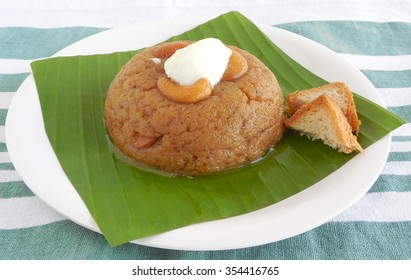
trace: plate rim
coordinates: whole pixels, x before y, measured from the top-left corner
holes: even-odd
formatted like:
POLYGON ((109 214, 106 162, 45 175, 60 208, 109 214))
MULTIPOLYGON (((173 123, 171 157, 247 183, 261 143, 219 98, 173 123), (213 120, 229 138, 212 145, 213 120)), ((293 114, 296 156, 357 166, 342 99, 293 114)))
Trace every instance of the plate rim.
MULTIPOLYGON (((287 232, 282 231, 275 237, 266 234, 256 240, 252 238, 245 238, 240 242, 231 240, 229 244, 220 240, 214 239, 214 243, 210 244, 211 240, 198 244, 192 242, 187 244, 187 237, 198 231, 202 231, 210 225, 225 228, 231 225, 237 226, 237 219, 255 219, 266 226, 266 221, 257 216, 266 214, 266 212, 279 211, 284 214, 288 203, 300 203, 306 197, 321 194, 321 187, 316 187, 332 176, 336 176, 347 168, 347 164, 337 170, 322 180, 291 197, 270 206, 239 216, 196 224, 152 236, 130 241, 137 244, 160 248, 183 250, 222 250, 242 248, 265 244, 289 238, 317 227, 323 224, 353 204, 366 193, 378 177, 387 159, 391 142, 390 134, 366 149, 366 153, 375 153, 376 149, 380 152, 379 163, 370 179, 366 182, 367 186, 363 186, 359 192, 347 202, 334 209, 331 213, 315 221, 296 228, 294 227, 287 232), (170 245, 170 239, 176 238, 175 236, 179 237, 179 242, 170 245)), ((74 199, 80 199, 83 207, 78 202, 74 205, 80 207, 80 212, 86 210, 87 214, 80 219, 63 211, 54 203, 50 203, 50 197, 45 196, 32 184, 39 184, 38 180, 33 182, 27 175, 27 171, 23 169, 17 150, 19 143, 13 142, 15 138, 15 132, 12 125, 16 125, 16 115, 24 92, 28 90, 34 86, 35 96, 38 98, 32 74, 30 74, 17 91, 9 107, 9 113, 6 118, 5 130, 6 142, 9 148, 10 157, 17 170, 28 187, 45 203, 68 219, 88 229, 101 233, 80 197, 72 185, 71 187, 77 195, 74 199)), ((367 87, 372 87, 374 96, 372 101, 385 107, 383 100, 369 80, 356 68, 345 61, 334 52, 316 42, 291 32, 267 25, 258 24, 259 28, 272 40, 272 35, 289 37, 294 40, 307 42, 311 47, 319 49, 330 54, 341 63, 355 72, 355 74, 365 81, 367 87)), ((68 55, 79 48, 89 47, 90 42, 101 40, 101 38, 113 36, 111 33, 115 34, 141 28, 142 22, 101 32, 81 40, 59 51, 51 57, 68 55)), ((193 27, 203 23, 198 19, 184 19, 171 23, 167 22, 167 27, 171 30, 164 40, 178 32, 173 29, 174 24, 184 31, 188 29, 187 24, 193 27)), ((167 21, 152 21, 152 28, 162 27, 167 21)), ((349 161, 351 165, 359 165, 359 157, 357 156, 349 161)), ((298 53, 290 54, 280 46, 286 53, 299 62, 298 53)), ((243 234, 257 234, 249 229, 244 229, 243 234)), ((66 183, 70 183, 64 173, 66 183)), ((356 88, 356 84, 348 86, 356 88)), ((321 73, 314 73, 322 77, 321 73)), ((143 24, 147 29, 147 23, 143 24)), ((50 144, 46 135, 48 145, 50 144)), ((214 230, 212 236, 216 235, 214 230)), ((54 163, 58 159, 54 158, 54 163)))

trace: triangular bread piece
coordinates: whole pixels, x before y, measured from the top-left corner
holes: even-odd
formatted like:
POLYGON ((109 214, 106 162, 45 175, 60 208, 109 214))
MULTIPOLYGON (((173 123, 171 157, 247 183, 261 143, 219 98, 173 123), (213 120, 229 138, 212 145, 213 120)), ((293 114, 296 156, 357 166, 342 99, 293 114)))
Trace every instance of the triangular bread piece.
POLYGON ((358 119, 356 108, 353 97, 352 93, 345 83, 339 82, 335 82, 319 87, 310 89, 302 90, 291 93, 287 96, 287 102, 286 111, 289 115, 293 115, 300 107, 307 104, 317 98, 321 95, 325 94, 336 102, 346 117, 348 122, 352 128, 352 132, 358 135, 360 123, 358 119))
POLYGON ((339 151, 339 152, 350 153, 356 150, 363 152, 362 148, 358 142, 356 137, 352 132, 351 127, 339 106, 330 98, 326 95, 321 95, 316 99, 298 109, 290 119, 285 120, 285 125, 289 128, 293 129, 308 137, 313 140, 320 139, 327 145, 339 151))

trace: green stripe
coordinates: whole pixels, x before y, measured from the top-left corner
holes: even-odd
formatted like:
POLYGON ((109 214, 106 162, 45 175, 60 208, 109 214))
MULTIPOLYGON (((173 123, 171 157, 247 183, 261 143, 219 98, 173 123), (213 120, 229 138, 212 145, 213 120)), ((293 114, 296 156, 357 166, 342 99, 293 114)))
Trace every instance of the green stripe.
POLYGON ((389 191, 400 192, 410 192, 411 190, 411 176, 409 175, 380 175, 370 190, 370 192, 385 192, 389 191))
MULTIPOLYGON (((282 24, 276 26, 302 35, 318 42, 338 52, 356 54, 379 55, 396 55, 411 54, 411 45, 408 40, 411 36, 411 24, 404 22, 388 22, 383 23, 371 22, 349 21, 312 21, 308 22, 301 22, 282 24)), ((33 59, 50 56, 65 47, 79 40, 107 29, 103 28, 87 27, 75 27, 44 29, 37 28, 17 27, 0 28, 0 58, 33 59)))
POLYGON ((0 198, 6 199, 4 198, 21 197, 25 197, 32 196, 34 195, 32 191, 27 187, 23 181, 18 181, 14 182, 0 183, 0 198))
POLYGON ((410 222, 383 223, 359 222, 328 223, 316 229, 285 240, 265 245, 243 249, 215 251, 183 251, 152 248, 128 243, 113 248, 109 246, 102 235, 83 228, 67 220, 42 226, 25 229, 0 231, 0 259, 138 259, 190 259, 194 260, 225 259, 262 259, 266 260, 283 259, 411 259, 411 234, 409 234, 410 222), (381 236, 384 236, 384 244, 381 244, 381 236))
POLYGON ((50 56, 67 46, 81 39, 105 30, 104 28, 86 27, 73 27, 61 28, 45 29, 21 27, 6 27, 4 28, 0 28, 0 58, 31 59, 35 59, 50 56))
POLYGON ((320 43, 337 52, 342 53, 365 55, 402 55, 411 54, 411 45, 410 41, 411 35, 411 23, 403 22, 387 22, 381 23, 375 22, 353 21, 312 21, 308 22, 300 22, 281 24, 276 26, 296 33, 320 43))
MULTIPOLYGON (((411 45, 408 40, 411 36, 411 23, 401 22, 389 22, 384 23, 352 21, 311 21, 309 22, 301 22, 282 24, 276 26, 304 36, 320 43, 338 52, 345 53, 373 55, 398 55, 411 54, 411 45)), ((0 58, 33 59, 50 56, 65 47, 79 40, 107 29, 103 28, 87 27, 74 27, 46 29, 22 27, 5 27, 0 29, 0 58)))
POLYGON ((2 162, 4 163, 0 163, 0 170, 15 170, 15 169, 14 165, 10 162, 2 162))
POLYGON ((30 73, 22 73, 18 74, 0 74, 0 91, 7 92, 12 92, 17 91, 22 82, 26 79, 29 74, 30 73))
POLYGON ((396 161, 411 161, 411 152, 390 152, 387 161, 391 162, 396 161))
POLYGON ((361 70, 373 84, 376 88, 398 88, 411 87, 411 70, 397 71, 387 71, 367 70, 361 70))
POLYGON ((8 151, 7 148, 6 143, 0 143, 0 152, 4 152, 8 151))
MULTIPOLYGON (((7 109, 0 109, 0 125, 5 125, 6 116, 8 111, 7 109)), ((1 97, 1 92, 0 94, 0 99, 1 97)))
POLYGON ((388 109, 409 123, 411 122, 411 105, 406 105, 406 106, 388 107, 388 109))
MULTIPOLYGON (((311 21, 309 22, 301 22, 282 24, 276 26, 299 34, 316 41, 332 49, 337 52, 357 54, 376 55, 398 55, 411 54, 411 45, 408 40, 411 36, 411 24, 404 22, 388 22, 383 23, 371 22, 349 21, 311 21)), ((5 27, 0 29, 0 58, 33 59, 50 56, 65 47, 79 40, 107 29, 103 28, 87 27, 74 27, 46 29, 22 27, 5 27)))
POLYGON ((411 136, 393 136, 392 139, 392 141, 399 142, 404 142, 411 141, 411 136))

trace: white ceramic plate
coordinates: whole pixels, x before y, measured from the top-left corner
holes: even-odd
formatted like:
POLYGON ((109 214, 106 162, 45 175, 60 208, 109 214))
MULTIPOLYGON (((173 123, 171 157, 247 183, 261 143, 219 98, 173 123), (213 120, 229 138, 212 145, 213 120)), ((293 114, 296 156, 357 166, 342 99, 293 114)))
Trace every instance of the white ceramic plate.
MULTIPOLYGON (((197 224, 149 237, 136 240, 133 243, 162 248, 191 250, 214 250, 240 248, 264 244, 288 238, 307 231, 321 225, 347 208, 365 194, 378 177, 388 155, 390 143, 389 135, 367 149, 365 153, 355 157, 342 167, 321 181, 307 189, 285 200, 260 210, 236 217, 197 224)), ((16 169, 30 189, 47 204, 71 220, 93 231, 100 232, 88 210, 62 170, 45 133, 38 97, 32 74, 23 83, 17 92, 9 109, 6 122, 6 139, 9 153, 16 169)), ((276 44, 298 62, 316 74, 329 81, 344 81, 354 91, 383 106, 383 101, 373 86, 363 74, 330 50, 312 41, 298 35, 279 29, 264 25, 259 25, 264 33, 276 44)), ((84 39, 60 51, 56 56, 104 53, 137 49, 155 44, 203 23, 195 20, 171 22, 153 22, 109 30, 84 39)))

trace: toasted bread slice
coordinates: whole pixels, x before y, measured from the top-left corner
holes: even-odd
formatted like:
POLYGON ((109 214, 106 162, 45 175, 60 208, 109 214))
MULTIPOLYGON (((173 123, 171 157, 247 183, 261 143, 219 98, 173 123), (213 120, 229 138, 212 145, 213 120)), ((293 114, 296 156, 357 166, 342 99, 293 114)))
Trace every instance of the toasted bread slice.
POLYGON ((363 152, 362 148, 358 142, 356 137, 352 132, 351 127, 348 122, 342 111, 335 101, 324 94, 318 97, 314 100, 298 109, 290 119, 285 120, 285 125, 289 128, 293 129, 313 140, 320 139, 327 145, 339 151, 339 152, 350 153, 356 150, 363 152))
POLYGON ((297 91, 289 94, 287 98, 287 102, 286 111, 289 115, 293 115, 300 107, 307 104, 317 98, 321 95, 325 94, 336 102, 346 117, 348 122, 352 128, 352 132, 354 132, 357 136, 359 132, 360 121, 358 119, 356 108, 353 97, 352 93, 348 87, 344 83, 340 82, 334 82, 320 87, 309 89, 297 91))

